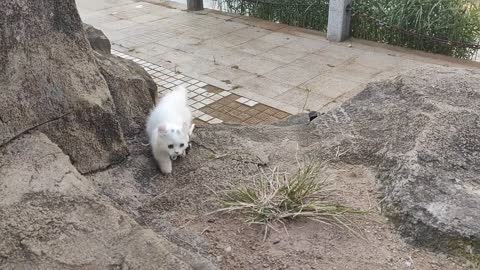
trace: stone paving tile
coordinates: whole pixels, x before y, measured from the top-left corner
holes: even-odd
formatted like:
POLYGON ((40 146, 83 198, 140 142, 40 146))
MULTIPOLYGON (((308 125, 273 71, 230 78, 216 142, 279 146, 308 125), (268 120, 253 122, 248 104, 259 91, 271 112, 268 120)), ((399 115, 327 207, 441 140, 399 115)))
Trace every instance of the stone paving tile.
POLYGON ((361 55, 357 58, 357 62, 362 64, 363 66, 375 68, 380 70, 384 70, 384 71, 392 69, 399 66, 400 62, 398 61, 398 57, 388 55, 388 54, 379 53, 375 52, 366 52, 361 55))
POLYGON ((358 49, 351 47, 344 46, 340 46, 336 44, 330 44, 330 45, 319 50, 314 53, 317 54, 321 56, 326 56, 331 58, 335 58, 341 61, 342 62, 344 62, 348 60, 355 59, 367 53, 366 51, 358 49))
POLYGON ((219 119, 226 119, 225 122, 248 124, 271 123, 284 119, 291 115, 287 113, 265 105, 254 102, 252 104, 248 104, 253 101, 232 94, 231 97, 224 101, 219 101, 210 105, 205 109, 211 109, 210 114, 219 119), (242 103, 237 101, 238 99, 242 99, 242 103))
POLYGON ((244 70, 254 74, 262 75, 273 70, 282 66, 285 64, 279 61, 272 60, 262 56, 255 56, 253 57, 249 57, 237 63, 238 67, 242 70, 244 70))
POLYGON ((102 24, 102 29, 109 30, 119 30, 127 28, 135 25, 136 23, 129 20, 122 19, 120 20, 114 21, 102 24))
POLYGON ((275 81, 271 79, 262 76, 252 75, 253 76, 243 77, 232 82, 235 84, 240 85, 244 88, 255 91, 260 91, 263 95, 268 97, 273 98, 285 92, 294 87, 295 86, 275 81))
POLYGON ((102 14, 98 12, 94 12, 90 13, 86 12, 84 13, 80 13, 82 14, 81 17, 83 21, 87 21, 91 24, 100 25, 104 25, 102 24, 107 23, 116 21, 120 20, 118 18, 111 15, 102 14))
POLYGON ((180 36, 175 36, 170 38, 157 41, 157 43, 169 48, 178 49, 182 46, 186 45, 190 45, 199 44, 202 40, 198 38, 190 37, 182 35, 180 36))
POLYGON ((231 33, 233 34, 241 36, 245 36, 254 39, 256 39, 261 37, 272 33, 272 31, 266 30, 260 28, 252 27, 245 27, 247 28, 242 28, 231 33))
POLYGON ((339 58, 338 58, 333 55, 325 55, 311 54, 307 54, 307 55, 292 62, 291 65, 314 68, 315 69, 323 73, 325 71, 329 71, 331 68, 343 65, 346 61, 346 60, 339 58))
POLYGON ((307 55, 307 53, 303 51, 286 47, 284 46, 281 46, 274 48, 260 55, 267 58, 277 61, 283 62, 287 64, 292 62, 307 55))
POLYGON ((234 16, 236 17, 230 17, 229 20, 251 26, 267 30, 276 31, 286 27, 286 25, 280 24, 278 24, 274 22, 267 21, 260 19, 252 17, 238 16, 234 16))
POLYGON ((300 88, 309 90, 315 93, 320 93, 325 96, 330 98, 335 99, 352 90, 362 85, 362 83, 351 81, 344 78, 339 78, 333 77, 328 74, 326 75, 321 75, 299 86, 300 88))
POLYGON ((258 39, 254 39, 247 42, 240 44, 239 45, 234 47, 236 49, 253 55, 257 55, 262 54, 274 48, 280 46, 275 44, 264 41, 258 39))
MULTIPOLYGON (((200 49, 193 54, 197 56, 206 60, 213 61, 216 65, 220 65, 227 66, 234 65, 246 58, 252 57, 253 55, 243 52, 230 48, 224 48, 220 50, 217 48, 212 47, 208 48, 200 49)), ((215 42, 215 46, 219 46, 215 42)))
POLYGON ((211 39, 211 43, 212 42, 223 47, 228 48, 240 45, 254 39, 254 37, 248 35, 238 34, 236 33, 244 29, 239 29, 241 30, 234 31, 228 34, 216 37, 216 38, 211 39))
POLYGON ((286 44, 285 47, 310 53, 316 52, 320 50, 324 49, 329 46, 329 42, 327 41, 321 41, 317 39, 312 39, 300 37, 296 37, 296 41, 292 42, 286 44))
POLYGON ((242 77, 245 77, 253 75, 252 73, 246 71, 240 70, 239 71, 239 66, 235 65, 229 67, 217 68, 213 71, 207 74, 209 76, 216 79, 221 80, 227 80, 231 81, 235 79, 238 79, 242 77))
POLYGON ((304 110, 319 110, 326 105, 334 101, 334 99, 313 91, 308 91, 304 89, 296 87, 296 88, 291 89, 284 93, 276 97, 275 99, 286 103, 296 107, 301 108, 304 110))
POLYGON ((90 10, 95 11, 101 10, 118 6, 129 4, 133 3, 132 2, 131 0, 117 0, 113 3, 110 1, 87 0, 82 0, 81 6, 81 9, 86 9, 90 10))
POLYGON ((140 56, 140 55, 151 56, 155 56, 163 54, 170 51, 172 49, 153 42, 139 46, 135 46, 135 49, 131 52, 134 52, 132 54, 140 56))
POLYGON ((165 18, 162 16, 160 16, 152 14, 142 14, 142 15, 134 17, 130 20, 132 21, 140 23, 145 23, 159 20, 165 18))
POLYGON ((127 59, 131 60, 142 66, 152 77, 157 84, 160 96, 167 93, 177 86, 181 85, 187 88, 188 104, 192 110, 192 114, 195 119, 195 123, 202 125, 209 124, 217 124, 225 122, 230 123, 248 124, 271 123, 288 117, 290 114, 282 111, 262 104, 256 101, 237 95, 231 93, 218 87, 210 85, 206 83, 175 71, 121 52, 116 50, 112 50, 112 54, 127 59))
POLYGON ((296 40, 296 37, 286 34, 277 32, 273 32, 269 34, 261 37, 257 40, 259 40, 280 46, 285 45, 292 42, 296 40))
POLYGON ((273 80, 287 84, 296 86, 306 82, 316 77, 321 73, 320 69, 317 69, 313 67, 309 67, 292 65, 285 65, 274 70, 262 75, 273 80))
POLYGON ((357 63, 351 63, 353 64, 345 65, 341 66, 330 69, 330 74, 337 78, 347 78, 349 80, 361 83, 366 83, 372 80, 378 74, 382 73, 382 70, 375 68, 364 66, 357 63))

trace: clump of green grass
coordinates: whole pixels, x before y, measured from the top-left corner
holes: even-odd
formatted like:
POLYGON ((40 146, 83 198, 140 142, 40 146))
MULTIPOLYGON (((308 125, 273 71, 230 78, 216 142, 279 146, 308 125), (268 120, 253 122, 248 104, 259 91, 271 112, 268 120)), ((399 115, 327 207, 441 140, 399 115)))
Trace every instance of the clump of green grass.
POLYGON ((217 6, 222 10, 232 13, 236 13, 271 21, 300 27, 322 31, 327 31, 328 19, 329 0, 217 0, 217 6))
POLYGON ((289 177, 284 173, 280 173, 277 168, 272 169, 269 173, 264 173, 250 185, 242 185, 235 187, 228 191, 218 199, 223 206, 218 212, 239 212, 246 215, 246 222, 250 224, 259 224, 265 226, 265 230, 264 241, 266 237, 269 229, 274 229, 275 222, 284 225, 286 221, 301 218, 305 218, 330 225, 336 225, 347 229, 354 234, 358 235, 356 231, 352 229, 351 223, 347 216, 348 214, 360 212, 329 200, 328 198, 334 190, 328 182, 326 177, 320 177, 320 173, 325 169, 326 165, 317 162, 313 162, 303 166, 300 166, 296 173, 289 177))
POLYGON ((478 1, 474 0, 356 0, 353 4, 352 34, 354 37, 382 42, 405 47, 469 59, 476 53, 476 49, 471 46, 479 43, 480 39, 480 6, 478 1))

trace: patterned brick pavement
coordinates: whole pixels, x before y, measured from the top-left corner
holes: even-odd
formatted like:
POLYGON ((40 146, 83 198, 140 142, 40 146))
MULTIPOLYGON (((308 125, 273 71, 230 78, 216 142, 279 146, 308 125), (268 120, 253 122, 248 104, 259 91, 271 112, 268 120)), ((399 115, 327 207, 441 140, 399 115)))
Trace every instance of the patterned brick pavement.
POLYGON ((170 91, 177 86, 181 85, 185 86, 188 92, 188 103, 191 108, 195 123, 200 125, 209 124, 229 123, 242 124, 261 124, 272 123, 288 117, 290 114, 247 98, 234 94, 228 91, 184 75, 177 71, 155 64, 146 61, 112 49, 112 54, 127 59, 131 60, 142 66, 152 77, 157 84, 160 96, 170 91))

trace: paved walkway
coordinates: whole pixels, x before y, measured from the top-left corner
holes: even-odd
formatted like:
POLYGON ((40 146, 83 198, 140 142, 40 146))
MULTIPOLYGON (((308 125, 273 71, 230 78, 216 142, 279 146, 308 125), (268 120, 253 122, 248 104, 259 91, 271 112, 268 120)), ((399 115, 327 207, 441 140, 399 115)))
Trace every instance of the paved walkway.
POLYGON ((182 5, 154 3, 160 0, 145 2, 129 0, 76 0, 83 21, 103 30, 110 39, 116 54, 140 62, 155 78, 161 91, 166 91, 175 85, 186 84, 191 90, 191 105, 197 111, 195 115, 206 122, 215 123, 223 121, 253 123, 271 121, 306 110, 326 110, 336 106, 361 91, 369 81, 390 77, 403 71, 424 65, 433 64, 449 66, 463 66, 478 68, 478 64, 457 61, 449 58, 401 49, 394 50, 363 42, 341 43, 330 43, 320 33, 245 17, 210 11, 191 13, 184 11, 182 5), (163 74, 150 66, 162 68, 167 71, 163 74), (194 94, 198 88, 208 91, 200 93, 194 94))

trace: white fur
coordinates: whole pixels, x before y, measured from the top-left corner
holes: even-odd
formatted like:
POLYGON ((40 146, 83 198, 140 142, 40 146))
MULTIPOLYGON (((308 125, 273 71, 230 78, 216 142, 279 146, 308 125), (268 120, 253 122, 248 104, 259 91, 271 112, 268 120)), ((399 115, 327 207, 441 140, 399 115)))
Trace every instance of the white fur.
POLYGON ((172 171, 172 160, 174 160, 179 156, 185 156, 185 150, 189 145, 190 137, 193 131, 192 117, 191 112, 187 104, 187 92, 185 88, 181 86, 173 91, 165 95, 158 103, 148 118, 146 128, 153 154, 162 172, 169 175, 172 171))

